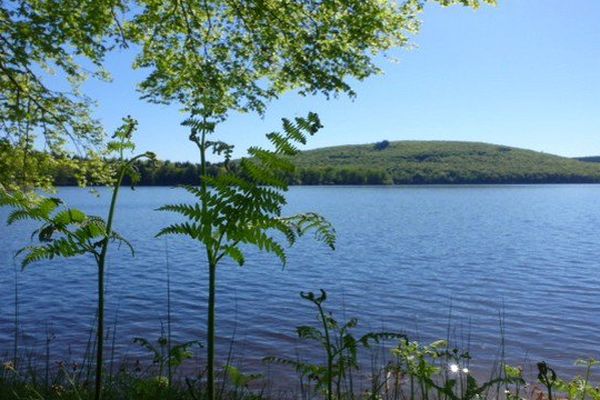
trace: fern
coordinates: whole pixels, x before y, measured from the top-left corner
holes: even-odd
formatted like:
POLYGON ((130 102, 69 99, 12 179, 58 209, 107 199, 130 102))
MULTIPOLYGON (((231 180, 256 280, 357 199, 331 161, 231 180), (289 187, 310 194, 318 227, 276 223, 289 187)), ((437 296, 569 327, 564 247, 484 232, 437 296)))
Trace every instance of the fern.
POLYGON ((99 257, 101 252, 101 247, 104 240, 125 244, 133 253, 133 248, 128 241, 115 231, 107 232, 106 222, 100 217, 88 215, 77 209, 67 207, 60 199, 52 198, 42 198, 28 199, 24 197, 19 198, 19 194, 5 194, 12 197, 5 200, 16 208, 10 213, 6 223, 10 225, 21 221, 30 220, 42 222, 41 227, 34 231, 32 238, 38 242, 18 250, 17 255, 25 255, 20 264, 25 267, 34 262, 53 259, 58 257, 67 258, 88 254, 99 257))
POLYGON ((388 332, 370 332, 357 338, 351 332, 358 324, 358 320, 354 317, 344 323, 338 322, 331 313, 327 312, 323 305, 327 298, 327 293, 322 289, 319 295, 312 292, 300 294, 302 298, 312 303, 317 309, 320 328, 312 326, 297 326, 296 331, 300 339, 316 342, 324 351, 327 361, 326 365, 315 364, 278 357, 267 357, 263 359, 264 362, 294 367, 301 376, 315 382, 315 390, 323 392, 328 400, 332 400, 335 394, 338 399, 343 397, 341 390, 343 385, 352 386, 351 378, 348 382, 343 382, 353 371, 359 369, 358 354, 360 348, 369 348, 372 342, 377 343, 387 339, 397 339, 406 340, 406 336, 402 333, 388 332))
POLYGON ((213 132, 216 124, 204 118, 200 119, 193 117, 184 121, 183 125, 190 127, 190 140, 196 144, 200 152, 201 162, 201 187, 184 186, 185 190, 195 197, 195 204, 171 204, 163 206, 158 210, 176 213, 182 216, 186 221, 172 224, 160 230, 157 236, 168 235, 186 236, 205 245, 209 270, 208 333, 208 398, 214 399, 214 379, 216 268, 223 258, 229 258, 240 266, 244 265, 246 258, 244 251, 247 247, 253 247, 274 255, 286 266, 287 260, 285 245, 293 245, 300 236, 312 231, 316 239, 327 244, 330 248, 335 249, 335 232, 331 224, 323 217, 314 213, 308 213, 282 217, 282 211, 287 202, 284 194, 288 189, 286 174, 292 173, 295 167, 288 158, 298 153, 298 146, 306 143, 307 137, 315 134, 322 125, 316 114, 310 112, 306 118, 283 119, 283 131, 266 134, 273 149, 251 147, 248 151, 249 157, 243 158, 235 164, 235 174, 229 163, 234 147, 223 142, 207 140, 207 136, 213 132), (224 156, 226 169, 221 175, 210 177, 206 174, 206 155, 209 150, 224 156))
MULTIPOLYGON (((304 144, 308 135, 314 134, 321 126, 317 115, 312 113, 306 118, 296 118, 294 123, 287 119, 283 120, 283 133, 274 132, 267 135, 275 150, 270 150, 254 147, 249 149, 250 158, 242 158, 237 173, 229 172, 216 177, 203 176, 202 180, 210 190, 185 186, 186 190, 196 198, 196 204, 174 204, 162 206, 159 210, 178 213, 187 219, 190 223, 176 223, 161 230, 157 235, 174 234, 186 236, 199 241, 210 247, 218 260, 226 256, 240 265, 244 265, 245 257, 241 245, 246 244, 276 255, 284 265, 286 261, 285 250, 273 233, 277 232, 282 233, 289 245, 294 244, 298 237, 310 231, 314 231, 316 239, 335 249, 335 232, 330 223, 320 215, 313 213, 300 214, 288 217, 280 217, 287 200, 283 194, 288 188, 284 178, 284 173, 293 171, 294 167, 288 157, 299 152, 295 144, 304 144)), ((220 142, 205 141, 203 146, 199 141, 200 150, 205 151, 209 146, 218 151, 225 149, 230 153, 232 147, 220 142)), ((188 120, 184 124, 198 129, 207 125, 193 120, 188 120)))
POLYGON ((85 255, 93 256, 98 268, 98 300, 95 399, 99 400, 102 386, 103 342, 104 344, 104 273, 109 244, 115 242, 126 245, 133 255, 135 250, 126 239, 112 229, 119 189, 126 175, 134 183, 139 175, 133 166, 135 161, 141 158, 154 159, 154 153, 142 153, 130 159, 125 159, 125 152, 133 150, 135 146, 131 138, 138 122, 128 116, 121 127, 117 129, 111 140, 106 147, 107 163, 111 164, 111 169, 114 174, 111 199, 106 221, 100 217, 88 215, 80 210, 68 207, 59 199, 51 197, 47 198, 15 192, 11 194, 0 185, 0 206, 9 206, 14 208, 8 218, 9 224, 25 220, 39 221, 43 225, 33 232, 32 239, 38 242, 20 250, 16 255, 24 255, 22 262, 23 267, 35 262, 61 257, 67 258, 85 255))

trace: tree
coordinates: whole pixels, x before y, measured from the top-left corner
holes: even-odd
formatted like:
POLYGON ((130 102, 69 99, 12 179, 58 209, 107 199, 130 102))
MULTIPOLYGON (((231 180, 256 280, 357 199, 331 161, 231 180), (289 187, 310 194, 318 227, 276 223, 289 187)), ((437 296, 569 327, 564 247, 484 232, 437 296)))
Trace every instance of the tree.
MULTIPOLYGON (((354 94, 346 78, 363 79, 378 71, 371 58, 377 52, 406 44, 409 36, 418 30, 417 14, 423 9, 424 0, 385 1, 369 0, 296 1, 182 0, 175 1, 157 0, 5 0, 0 5, 0 133, 13 143, 29 148, 31 136, 40 134, 51 152, 63 153, 68 140, 83 147, 95 145, 102 139, 102 128, 92 116, 92 100, 80 91, 80 84, 89 77, 109 79, 108 73, 102 66, 105 54, 132 43, 141 48, 135 67, 151 68, 151 73, 140 85, 145 98, 157 102, 180 102, 189 111, 201 109, 207 115, 222 116, 232 109, 264 112, 266 101, 289 89, 297 89, 303 94, 321 92, 329 95, 341 92, 354 94)), ((492 3, 496 0, 435 0, 444 5, 461 4, 477 8, 481 2, 492 3)))
MULTIPOLYGON (((117 15, 125 11, 125 3, 118 0, 68 0, 62 1, 38 0, 5 0, 0 5, 0 134, 21 152, 31 152, 34 136, 40 135, 47 150, 57 155, 65 155, 65 146, 69 141, 83 151, 99 144, 103 137, 101 126, 92 116, 92 100, 80 92, 80 84, 90 75, 103 79, 109 78, 101 66, 105 53, 124 41, 118 30, 117 15), (93 65, 93 71, 87 65, 93 65), (87 67, 82 66, 84 61, 87 67)), ((0 180, 1 186, 37 186, 40 176, 48 176, 29 165, 25 156, 23 163, 11 163, 6 167, 19 172, 14 180, 0 180)))

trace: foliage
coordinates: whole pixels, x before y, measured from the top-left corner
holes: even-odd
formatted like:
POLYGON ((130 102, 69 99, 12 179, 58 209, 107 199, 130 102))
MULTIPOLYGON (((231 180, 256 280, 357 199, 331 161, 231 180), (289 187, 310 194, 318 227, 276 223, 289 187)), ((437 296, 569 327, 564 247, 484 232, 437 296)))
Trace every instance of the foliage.
POLYGON ((30 195, 35 188, 51 194, 54 190, 54 186, 63 184, 85 186, 91 184, 98 185, 111 184, 112 166, 104 161, 101 154, 90 152, 86 158, 77 158, 31 150, 31 145, 13 145, 7 140, 0 139, 0 192, 13 193, 19 190, 30 195))
POLYGON ((116 30, 117 14, 126 10, 123 2, 116 0, 59 1, 9 0, 0 4, 0 69, 2 76, 0 87, 0 119, 5 137, 21 140, 38 130, 42 133, 46 143, 53 152, 62 150, 66 138, 97 144, 101 138, 102 128, 90 115, 91 100, 80 92, 79 86, 91 72, 95 77, 106 78, 106 73, 101 67, 104 55, 115 45, 122 42, 116 30), (69 81, 68 89, 60 90, 54 88, 59 86, 49 78, 54 74, 69 81), (95 72, 81 66, 85 62, 94 66, 95 72))
MULTIPOLYGON (((185 186, 186 190, 198 199, 198 203, 194 205, 184 204, 164 205, 160 210, 179 213, 188 219, 188 222, 174 224, 161 230, 158 236, 169 234, 177 234, 187 236, 202 243, 209 248, 213 261, 217 262, 226 256, 232 259, 241 266, 246 262, 241 244, 256 246, 261 250, 273 253, 285 264, 285 250, 273 235, 275 231, 279 231, 291 246, 298 237, 311 230, 315 230, 317 239, 325 242, 329 247, 334 248, 335 238, 331 225, 322 217, 313 213, 300 214, 287 217, 281 217, 282 209, 286 202, 281 192, 287 190, 287 185, 283 179, 283 173, 294 170, 294 166, 286 157, 297 153, 295 143, 306 143, 306 134, 313 135, 321 126, 317 114, 309 114, 308 118, 296 118, 295 124, 285 118, 283 121, 284 133, 271 133, 267 135, 276 150, 267 150, 256 147, 249 148, 248 153, 253 157, 240 160, 237 174, 226 173, 213 177, 204 175, 202 181, 213 190, 185 186)), ((203 149, 209 146, 214 147, 214 143, 204 142, 203 149)))
POLYGON ((23 267, 40 260, 49 260, 59 257, 67 258, 84 255, 93 256, 98 268, 98 292, 97 347, 95 395, 96 400, 101 397, 104 332, 104 281, 105 265, 109 244, 116 241, 127 244, 133 255, 133 247, 120 235, 112 229, 119 190, 125 176, 129 176, 134 183, 137 179, 137 174, 133 164, 139 158, 154 158, 153 153, 144 153, 126 160, 126 153, 135 149, 132 138, 137 122, 128 116, 116 131, 111 141, 107 143, 106 154, 113 154, 118 157, 114 162, 114 174, 111 200, 106 221, 99 216, 89 216, 80 210, 66 207, 60 198, 34 196, 18 191, 11 193, 0 190, 0 206, 8 206, 16 209, 9 214, 8 224, 23 220, 33 220, 43 224, 32 235, 37 237, 38 244, 25 247, 17 253, 25 253, 22 263, 23 267))
POLYGON ((193 354, 190 349, 194 346, 202 347, 201 343, 196 340, 183 343, 170 347, 167 338, 164 336, 160 336, 155 344, 144 338, 138 337, 134 338, 134 342, 151 353, 153 358, 153 364, 158 365, 158 376, 163 378, 165 370, 170 366, 173 370, 173 374, 182 365, 184 361, 192 358, 193 354))
POLYGON ((289 183, 297 184, 384 184, 389 183, 400 184, 505 183, 573 183, 600 182, 600 165, 533 151, 489 144, 468 142, 420 141, 394 141, 383 151, 376 150, 373 145, 341 146, 305 151, 294 157, 293 161, 297 168, 295 173, 288 176, 289 183))
POLYGON ((379 150, 380 151, 385 149, 389 147, 390 143, 388 140, 383 140, 383 141, 375 143, 375 145, 373 146, 375 150, 379 150))
POLYGON ((275 150, 252 147, 247 151, 252 157, 239 160, 237 173, 226 172, 215 177, 208 176, 206 172, 206 152, 210 149, 219 154, 224 153, 225 166, 229 165, 232 146, 219 141, 206 140, 216 125, 204 119, 200 120, 192 118, 183 123, 191 128, 190 138, 198 147, 201 157, 201 184, 199 188, 186 186, 186 190, 196 197, 198 203, 165 205, 160 210, 178 213, 185 217, 187 221, 173 224, 161 230, 158 235, 174 234, 186 236, 205 246, 209 272, 208 329, 207 351, 208 367, 208 397, 212 400, 215 395, 214 383, 215 379, 214 363, 215 331, 216 279, 217 266, 225 256, 242 266, 245 261, 242 245, 250 245, 274 254, 285 264, 286 260, 285 250, 274 234, 279 232, 290 246, 307 231, 314 231, 317 239, 324 242, 333 249, 335 244, 335 233, 329 222, 316 213, 299 214, 287 217, 281 216, 286 200, 282 193, 288 189, 283 173, 293 171, 294 167, 287 157, 298 153, 297 145, 306 143, 307 135, 313 135, 321 126, 318 116, 311 112, 307 118, 296 118, 294 122, 283 118, 283 133, 273 132, 266 135, 275 150))
POLYGON ((597 386, 594 386, 591 382, 591 373, 593 368, 598 366, 600 362, 597 360, 591 358, 585 360, 581 359, 576 361, 574 365, 585 367, 585 372, 583 376, 577 376, 569 381, 566 381, 562 379, 557 379, 555 383, 557 391, 566 394, 567 400, 578 400, 576 399, 584 400, 589 397, 594 400, 600 399, 600 391, 597 386))
MULTIPOLYGON (((393 47, 406 45, 410 34, 415 33, 419 26, 417 16, 422 8, 422 1, 412 0, 393 2, 373 0, 297 1, 284 1, 236 2, 228 0, 184 1, 174 3, 154 0, 139 0, 140 10, 126 26, 127 35, 143 47, 134 66, 150 69, 150 73, 140 86, 145 98, 153 102, 164 103, 179 102, 189 114, 201 115, 218 121, 224 119, 230 110, 264 112, 267 101, 290 89, 297 89, 301 94, 322 93, 329 95, 339 93, 355 94, 346 80, 351 77, 361 80, 379 71, 372 60, 373 55, 393 47)), ((478 1, 462 1, 474 7, 478 1)), ((458 1, 442 1, 449 5, 458 1)))
MULTIPOLYGON (((232 110, 264 112, 267 102, 288 90, 295 89, 304 94, 320 92, 329 95, 340 93, 354 94, 348 78, 364 79, 380 70, 373 62, 373 56, 392 47, 404 46, 419 27, 418 14, 422 11, 424 0, 406 0, 398 2, 371 0, 339 0, 324 2, 310 0, 243 2, 227 0, 182 1, 148 0, 64 0, 8 0, 0 4, 0 122, 0 133, 11 145, 31 153, 34 138, 40 135, 49 153, 62 156, 70 152, 67 143, 74 144, 79 151, 99 145, 103 137, 102 127, 92 116, 93 101, 79 89, 88 76, 108 80, 110 75, 103 68, 104 56, 115 48, 127 47, 137 55, 133 67, 147 69, 149 73, 139 86, 144 98, 152 102, 182 104, 185 111, 220 121, 232 110)), ((473 7, 479 6, 479 0, 437 0, 442 5, 460 4, 473 7)), ((18 163, 10 163, 10 170, 34 177, 36 171, 18 163)), ((16 182, 7 180, 0 183, 5 186, 16 182)), ((493 5, 496 0, 480 0, 493 5)))
MULTIPOLYGON (((47 165, 58 159, 68 164, 68 142, 74 144, 80 154, 92 157, 103 136, 101 126, 91 116, 92 101, 79 88, 89 75, 108 80, 108 74, 102 66, 105 55, 114 49, 133 43, 132 52, 139 50, 134 67, 149 69, 149 74, 139 85, 144 97, 152 102, 181 103, 186 111, 219 121, 231 110, 264 112, 267 102, 287 90, 296 89, 304 94, 322 92, 329 96, 340 92, 354 94, 347 80, 351 78, 364 79, 380 70, 371 59, 379 52, 407 44, 410 35, 420 27, 417 17, 423 6, 422 1, 410 0, 395 2, 339 0, 328 2, 304 1, 283 1, 248 3, 225 0, 186 1, 142 0, 97 0, 91 1, 9 0, 0 4, 0 68, 3 78, 0 85, 0 130, 3 142, 14 150, 3 154, 0 183, 5 189, 51 187, 47 165), (28 155, 34 153, 36 136, 41 136, 46 150, 54 159, 37 154, 30 163, 28 155)), ((461 4, 473 7, 480 6, 477 0, 439 0, 442 5, 461 4)), ((102 170, 101 176, 108 176, 108 171, 102 170)))
POLYGON ((316 382, 315 389, 319 392, 324 393, 329 400, 334 398, 341 399, 343 395, 341 386, 352 387, 352 371, 359 369, 358 353, 360 348, 369 348, 372 343, 377 343, 386 339, 404 339, 405 335, 392 332, 370 332, 357 338, 350 331, 357 326, 358 320, 353 318, 346 322, 340 324, 331 313, 325 311, 323 304, 327 298, 326 292, 321 289, 320 295, 316 295, 312 292, 301 293, 302 298, 312 303, 318 309, 318 319, 321 325, 321 329, 311 326, 297 326, 297 334, 302 339, 316 341, 326 354, 327 365, 313 364, 297 360, 274 357, 265 357, 264 362, 293 366, 301 376, 316 382), (350 381, 349 385, 342 385, 350 381))
POLYGON ((72 257, 87 254, 99 258, 103 242, 107 237, 111 241, 116 241, 124 243, 130 247, 128 242, 117 233, 113 231, 108 234, 105 221, 97 216, 90 216, 77 209, 67 207, 60 198, 52 197, 30 199, 19 193, 0 199, 0 205, 16 208, 10 214, 7 221, 10 224, 27 219, 41 222, 42 226, 33 232, 39 243, 38 245, 30 245, 20 250, 18 254, 24 253, 26 257, 22 258, 22 267, 26 266, 33 262, 60 257, 72 257))

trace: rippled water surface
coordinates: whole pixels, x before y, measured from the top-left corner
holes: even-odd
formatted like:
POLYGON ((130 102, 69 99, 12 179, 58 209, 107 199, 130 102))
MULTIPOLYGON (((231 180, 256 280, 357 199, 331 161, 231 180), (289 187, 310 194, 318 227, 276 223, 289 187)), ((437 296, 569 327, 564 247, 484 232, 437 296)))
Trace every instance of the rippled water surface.
MULTIPOLYGON (((298 345, 295 326, 314 322, 315 312, 298 295, 299 291, 326 289, 330 295, 329 306, 338 317, 358 316, 363 329, 405 330, 413 338, 429 340, 446 337, 449 325, 454 338, 469 345, 474 358, 489 366, 498 356, 501 319, 503 315, 507 358, 514 363, 545 359, 568 370, 576 358, 587 356, 600 357, 600 185, 538 186, 370 187, 295 187, 290 190, 288 211, 319 211, 335 224, 339 242, 335 253, 305 237, 289 254, 288 266, 283 270, 272 256, 251 252, 243 269, 226 262, 218 272, 218 325, 220 341, 224 349, 235 332, 234 353, 243 361, 254 366, 266 355, 294 356, 298 345)), ((157 338, 166 319, 166 260, 168 255, 172 277, 173 330, 176 341, 204 338, 206 287, 206 267, 200 247, 184 238, 152 239, 159 229, 175 219, 174 215, 153 210, 165 203, 190 199, 181 189, 139 188, 134 191, 124 190, 118 211, 117 229, 137 248, 134 259, 123 249, 113 247, 109 266, 107 320, 117 330, 116 353, 119 357, 134 356, 139 350, 131 344, 134 337, 157 338)), ((91 259, 82 258, 34 264, 17 274, 22 347, 42 351, 48 330, 54 337, 50 348, 55 359, 84 352, 95 310, 95 270, 91 259)), ((0 228, 0 355, 12 352, 15 275, 12 254, 28 241, 33 226, 25 224, 7 227, 3 222, 0 228)), ((69 204, 101 216, 109 196, 104 191, 99 199, 84 190, 69 188, 60 191, 69 204)), ((4 221, 8 210, 0 210, 0 218, 4 221)))

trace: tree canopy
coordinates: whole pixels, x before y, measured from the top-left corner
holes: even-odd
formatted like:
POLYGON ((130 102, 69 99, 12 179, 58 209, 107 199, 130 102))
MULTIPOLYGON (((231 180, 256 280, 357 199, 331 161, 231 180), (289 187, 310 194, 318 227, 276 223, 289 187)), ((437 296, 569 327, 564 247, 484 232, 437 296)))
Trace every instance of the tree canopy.
MULTIPOLYGON (((4 0, 0 6, 0 138, 28 151, 33 145, 35 135, 40 137, 46 149, 56 154, 64 154, 66 144, 71 143, 80 149, 94 148, 103 138, 102 127, 93 115, 93 100, 80 90, 81 83, 90 76, 109 80, 108 72, 103 69, 104 58, 111 51, 124 47, 137 54, 133 68, 146 68, 149 74, 138 84, 142 98, 154 103, 179 103, 185 112, 219 123, 232 110, 263 113, 268 101, 289 90, 297 90, 301 95, 321 93, 327 96, 343 93, 354 95, 349 78, 363 79, 380 71, 373 61, 374 56, 393 47, 404 46, 419 27, 418 14, 423 10, 424 0, 387 1, 383 0, 201 0, 4 0)), ((459 4, 476 8, 482 3, 493 4, 496 0, 435 0, 443 6, 459 4)))

